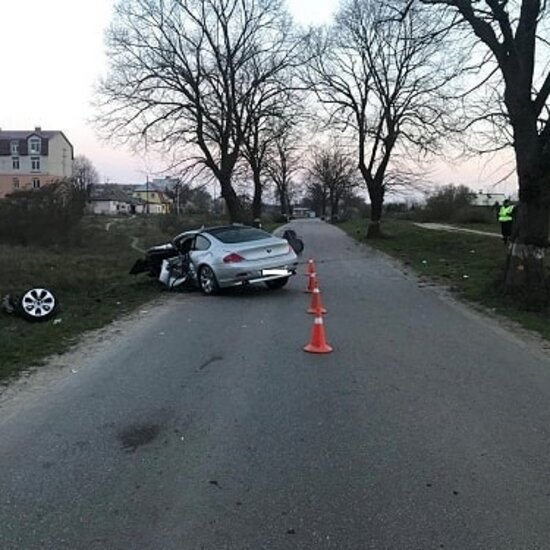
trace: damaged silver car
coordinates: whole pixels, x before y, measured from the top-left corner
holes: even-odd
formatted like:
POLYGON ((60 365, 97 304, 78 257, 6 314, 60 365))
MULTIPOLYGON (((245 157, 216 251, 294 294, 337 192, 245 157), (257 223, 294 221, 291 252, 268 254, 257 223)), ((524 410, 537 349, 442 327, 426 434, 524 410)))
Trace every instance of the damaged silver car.
POLYGON ((298 263, 296 253, 288 241, 274 236, 260 229, 238 224, 198 229, 180 234, 169 243, 153 247, 148 250, 144 259, 138 260, 131 269, 132 274, 147 272, 169 288, 184 286, 198 286, 203 293, 209 295, 214 294, 221 288, 233 287, 259 283, 264 283, 270 290, 284 287, 291 276, 296 274, 298 263))

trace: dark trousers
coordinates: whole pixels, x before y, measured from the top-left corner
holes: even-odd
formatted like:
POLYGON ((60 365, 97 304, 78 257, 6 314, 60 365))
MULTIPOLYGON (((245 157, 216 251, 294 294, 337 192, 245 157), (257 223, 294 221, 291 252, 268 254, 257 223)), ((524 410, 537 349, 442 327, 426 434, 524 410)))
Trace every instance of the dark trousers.
POLYGON ((505 222, 500 222, 501 226, 501 233, 504 241, 507 242, 509 239, 511 235, 513 222, 512 221, 509 221, 505 222))

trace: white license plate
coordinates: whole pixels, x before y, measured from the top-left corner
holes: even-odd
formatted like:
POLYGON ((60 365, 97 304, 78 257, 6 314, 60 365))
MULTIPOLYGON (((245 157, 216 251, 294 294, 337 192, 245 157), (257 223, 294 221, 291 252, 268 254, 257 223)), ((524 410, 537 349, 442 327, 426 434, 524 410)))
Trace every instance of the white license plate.
POLYGON ((290 272, 286 269, 265 269, 263 270, 262 271, 262 276, 286 276, 290 275, 290 272))

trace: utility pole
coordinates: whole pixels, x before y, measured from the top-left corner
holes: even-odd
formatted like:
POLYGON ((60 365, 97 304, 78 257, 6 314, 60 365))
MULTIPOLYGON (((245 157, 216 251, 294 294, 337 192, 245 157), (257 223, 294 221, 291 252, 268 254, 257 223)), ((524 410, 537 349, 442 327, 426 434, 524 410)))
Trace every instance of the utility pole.
POLYGON ((146 211, 148 215, 150 213, 149 196, 149 178, 147 173, 146 178, 146 211))

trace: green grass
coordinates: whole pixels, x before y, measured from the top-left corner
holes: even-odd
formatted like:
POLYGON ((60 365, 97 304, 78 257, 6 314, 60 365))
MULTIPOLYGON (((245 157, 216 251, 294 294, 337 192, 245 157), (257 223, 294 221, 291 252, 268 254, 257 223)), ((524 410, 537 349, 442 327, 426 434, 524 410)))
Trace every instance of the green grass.
MULTIPOLYGON (((44 323, 31 323, 17 316, 0 312, 0 382, 14 375, 27 366, 39 365, 47 355, 64 351, 86 331, 101 327, 149 300, 159 296, 160 284, 145 275, 132 276, 128 273, 135 260, 142 255, 130 245, 145 249, 155 244, 164 243, 177 233, 196 227, 228 223, 222 219, 206 219, 202 217, 186 217, 183 221, 166 218, 163 222, 157 216, 119 217, 87 216, 83 222, 83 235, 81 245, 64 248, 44 248, 0 245, 0 298, 7 294, 16 295, 31 287, 44 285, 55 293, 60 303, 60 309, 55 318, 44 323), (62 321, 54 324, 53 319, 62 321)), ((266 231, 272 231, 281 224, 272 223, 265 226, 266 231)))
POLYGON ((152 244, 166 241, 167 237, 160 229, 158 221, 152 218, 114 219, 99 217, 85 218, 82 242, 80 246, 57 248, 20 247, 0 245, 0 297, 8 294, 15 295, 33 286, 44 285, 51 289, 58 297, 60 309, 55 318, 62 322, 54 324, 52 320, 41 323, 31 323, 15 315, 0 314, 0 380, 15 374, 24 367, 39 364, 46 355, 61 352, 77 340, 78 336, 88 330, 100 327, 158 295, 159 287, 147 276, 132 276, 128 274, 130 267, 141 254, 130 247, 133 237, 139 237, 138 245, 144 248, 152 244), (104 230, 107 222, 113 222, 109 231, 104 230))
MULTIPOLYGON (((423 278, 446 286, 459 297, 467 301, 480 305, 519 323, 525 328, 536 331, 546 339, 550 339, 550 320, 547 314, 527 311, 508 301, 497 290, 497 282, 503 271, 505 259, 505 249, 501 240, 493 237, 467 233, 427 230, 406 221, 389 220, 382 224, 384 236, 378 239, 369 240, 368 244, 396 258, 423 278)), ((340 227, 358 240, 365 241, 366 222, 362 220, 343 223, 340 227)), ((477 224, 471 224, 468 228, 476 228, 477 224)))

